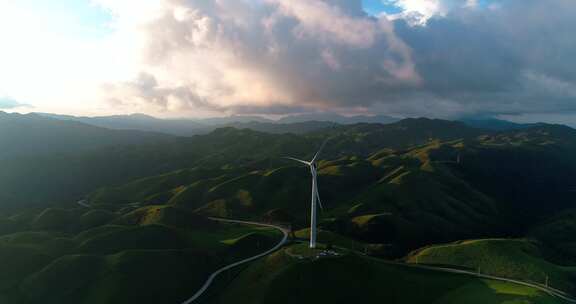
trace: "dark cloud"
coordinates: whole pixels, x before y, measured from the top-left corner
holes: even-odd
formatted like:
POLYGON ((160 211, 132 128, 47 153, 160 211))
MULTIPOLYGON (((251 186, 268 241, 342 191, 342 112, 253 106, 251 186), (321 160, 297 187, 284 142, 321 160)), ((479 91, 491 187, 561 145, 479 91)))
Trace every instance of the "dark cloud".
POLYGON ((572 58, 576 52, 576 39, 573 31, 576 27, 576 3, 572 0, 509 0, 493 1, 491 6, 459 5, 460 1, 440 0, 442 11, 417 24, 398 17, 381 16, 377 18, 363 13, 360 0, 221 0, 217 1, 183 0, 164 0, 161 12, 139 27, 139 33, 144 34, 142 76, 132 82, 109 85, 107 89, 110 100, 147 104, 172 110, 203 108, 224 112, 280 114, 320 110, 385 113, 395 115, 449 117, 480 115, 516 115, 542 113, 576 112, 576 61, 572 58))
POLYGON ((165 1, 161 11, 138 29, 144 34, 142 73, 154 78, 152 89, 137 79, 132 82, 108 85, 105 90, 110 100, 132 103, 148 102, 153 106, 169 105, 176 96, 191 108, 204 107, 226 111, 245 111, 252 109, 262 112, 271 112, 265 108, 292 110, 306 108, 325 109, 349 106, 353 101, 359 106, 371 104, 381 97, 405 88, 416 86, 420 80, 414 69, 409 48, 395 35, 392 23, 387 20, 369 17, 361 9, 361 1, 319 1, 297 0, 235 1, 230 0, 210 1, 173 1, 165 1))
POLYGON ((160 87, 156 79, 153 75, 145 73, 141 73, 134 81, 122 83, 108 84, 102 88, 109 96, 108 102, 125 106, 140 106, 143 104, 150 104, 154 107, 161 109, 176 111, 191 107, 205 108, 215 110, 223 110, 217 105, 209 102, 195 93, 195 88, 189 85, 183 86, 160 87))
MULTIPOLYGON (((440 99, 453 101, 460 105, 460 115, 491 113, 497 114, 526 113, 559 113, 576 110, 576 61, 571 58, 576 52, 576 40, 571 32, 576 26, 576 2, 563 0, 539 1, 510 1, 498 1, 498 6, 488 9, 457 9, 444 16, 429 20, 425 26, 409 26, 402 20, 396 21, 397 33, 412 49, 417 70, 423 78, 423 85, 420 90, 440 99)), ((438 113, 442 115, 459 113, 438 113)))

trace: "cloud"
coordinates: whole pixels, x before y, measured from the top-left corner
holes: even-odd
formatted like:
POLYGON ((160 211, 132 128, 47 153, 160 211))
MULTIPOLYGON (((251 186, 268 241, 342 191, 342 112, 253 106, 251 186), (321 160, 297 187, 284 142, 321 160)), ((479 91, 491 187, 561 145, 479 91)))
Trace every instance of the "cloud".
POLYGON ((8 109, 6 110, 21 108, 26 108, 31 107, 31 106, 27 104, 21 103, 14 99, 9 97, 0 97, 0 109, 8 109))
MULTIPOLYGON (((396 22, 397 33, 412 49, 417 70, 425 81, 420 91, 442 100, 449 100, 460 105, 459 111, 450 116, 471 115, 478 113, 542 113, 575 111, 576 62, 571 58, 576 49, 576 40, 569 29, 576 27, 576 20, 572 17, 576 12, 576 2, 557 0, 545 2, 528 0, 524 1, 501 1, 498 7, 482 9, 457 8, 447 13, 445 17, 429 19, 426 26, 414 26, 402 20, 396 22)), ((439 111, 440 116, 448 113, 439 111)))
POLYGON ((116 40, 130 36, 133 52, 125 55, 134 61, 130 78, 108 82, 101 87, 102 98, 117 107, 134 107, 144 110, 195 114, 208 111, 213 113, 280 114, 323 110, 354 113, 383 113, 402 116, 428 116, 449 118, 474 115, 533 115, 576 111, 576 61, 572 58, 576 51, 576 39, 571 31, 576 25, 576 4, 573 0, 526 1, 492 0, 488 6, 485 1, 439 0, 386 0, 402 9, 400 14, 374 17, 365 13, 359 0, 154 0, 141 7, 139 0, 98 0, 115 15, 116 40))
POLYGON ((135 80, 128 82, 104 85, 103 88, 107 93, 107 102, 114 105, 130 108, 136 108, 148 105, 153 107, 160 111, 177 111, 185 109, 189 107, 198 107, 220 109, 217 105, 211 104, 196 94, 193 86, 182 86, 160 87, 155 77, 149 74, 141 73, 135 80))
POLYGON ((154 78, 155 90, 136 90, 141 84, 141 79, 136 74, 132 82, 114 83, 102 87, 107 100, 139 100, 138 103, 148 102, 155 107, 162 104, 170 109, 168 99, 176 98, 191 111, 204 107, 221 111, 232 111, 239 109, 290 108, 327 108, 346 105, 353 99, 368 105, 399 87, 412 87, 418 85, 420 78, 414 67, 409 46, 395 36, 393 24, 386 19, 378 19, 367 16, 362 10, 360 1, 267 0, 263 1, 241 0, 195 1, 167 0, 158 2, 158 8, 146 19, 131 17, 139 10, 122 10, 128 1, 102 3, 117 14, 119 31, 127 31, 143 38, 139 49, 140 63, 138 75, 146 74, 154 78), (186 90, 192 99, 174 95, 175 91, 186 90))
POLYGON ((473 9, 478 7, 478 0, 399 0, 382 0, 386 5, 395 6, 401 9, 400 13, 392 14, 387 14, 387 17, 393 19, 402 19, 414 26, 423 26, 427 24, 428 20, 437 17, 444 17, 453 11, 459 9, 473 9))

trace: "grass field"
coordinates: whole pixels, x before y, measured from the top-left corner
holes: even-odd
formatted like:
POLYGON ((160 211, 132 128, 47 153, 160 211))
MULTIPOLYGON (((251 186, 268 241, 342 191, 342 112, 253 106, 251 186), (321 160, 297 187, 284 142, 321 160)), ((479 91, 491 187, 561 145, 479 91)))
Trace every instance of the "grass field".
POLYGON ((431 246, 414 252, 406 258, 409 263, 452 265, 463 267, 486 274, 545 284, 547 279, 549 285, 567 292, 573 292, 575 287, 574 272, 571 268, 557 265, 547 260, 546 252, 541 248, 538 242, 522 239, 484 239, 464 241, 443 245, 431 246))
MULTIPOLYGON (((324 230, 318 230, 317 241, 325 244, 331 244, 335 246, 351 249, 359 250, 363 249, 365 244, 361 242, 335 233, 330 231, 324 230)), ((304 228, 306 229, 299 230, 295 232, 295 236, 300 239, 309 240, 310 234, 310 228, 304 228)))
MULTIPOLYGON (((147 207, 120 219, 121 224, 108 224, 76 233, 68 232, 29 231, 0 236, 0 261, 4 265, 0 272, 0 304, 37 304, 83 304, 166 303, 180 303, 196 291, 204 282, 211 272, 222 266, 264 251, 274 245, 282 236, 280 232, 271 228, 263 228, 244 225, 212 222, 200 228, 190 228, 183 217, 173 212, 170 208, 147 207)), ((200 220, 196 216, 188 219, 200 220)), ((193 227, 202 221, 196 221, 193 227)))
POLYGON ((467 276, 437 272, 389 264, 377 259, 350 254, 337 258, 327 258, 299 260, 291 257, 282 250, 251 265, 239 275, 220 298, 211 303, 273 303, 277 304, 288 303, 352 303, 445 304, 528 303, 553 304, 561 302, 534 289, 511 284, 473 278, 467 276))

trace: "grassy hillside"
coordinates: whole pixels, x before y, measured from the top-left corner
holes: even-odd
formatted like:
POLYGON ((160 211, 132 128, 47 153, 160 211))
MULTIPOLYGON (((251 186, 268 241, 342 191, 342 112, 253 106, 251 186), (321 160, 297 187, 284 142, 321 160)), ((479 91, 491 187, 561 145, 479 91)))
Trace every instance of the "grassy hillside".
MULTIPOLYGON (((30 155, 22 154, 0 161, 0 183, 4 186, 0 191, 1 206, 16 206, 24 204, 39 204, 43 206, 80 199, 87 193, 104 186, 112 187, 138 179, 187 168, 199 167, 218 168, 242 168, 245 173, 257 169, 275 169, 282 165, 281 157, 288 155, 305 158, 311 157, 322 141, 328 137, 332 138, 323 156, 331 158, 355 155, 366 156, 385 147, 402 148, 427 142, 434 138, 443 139, 471 138, 481 134, 479 130, 456 123, 423 119, 409 120, 388 125, 372 124, 362 124, 346 126, 299 135, 291 134, 268 134, 245 129, 223 128, 206 135, 183 138, 161 137, 160 142, 146 138, 156 139, 155 135, 130 135, 132 131, 106 130, 69 121, 62 121, 38 116, 36 119, 65 126, 59 129, 43 128, 29 128, 25 130, 40 139, 34 143, 43 143, 43 147, 59 146, 59 153, 48 155, 37 153, 38 149, 26 148, 27 151, 37 151, 30 155), (89 131, 84 132, 84 127, 91 129, 107 131, 97 137, 89 136, 89 131), (95 146, 88 145, 80 151, 76 149, 83 141, 100 143, 95 146), (129 139, 123 140, 113 134, 126 133, 129 139), (54 135, 44 136, 44 130, 53 130, 54 135), (53 143, 44 143, 50 138, 55 138, 53 143), (71 132, 75 133, 72 137, 64 135, 71 132), (81 141, 75 140, 76 135, 80 136, 81 141)), ((19 147, 10 143, 9 147, 19 147)), ((21 144, 19 150, 26 149, 21 144)))
MULTIPOLYGON (((495 239, 428 247, 412 255, 420 262, 454 265, 542 281, 541 273, 549 273, 551 284, 573 290, 572 268, 576 255, 572 181, 576 179, 576 131, 559 126, 541 125, 525 129, 497 132, 469 128, 460 123, 412 118, 391 125, 361 124, 340 127, 300 135, 288 134, 275 135, 231 128, 219 129, 208 135, 174 139, 162 144, 127 145, 66 155, 0 160, 0 199, 9 200, 14 208, 0 208, 0 261, 11 265, 0 278, 0 299, 15 303, 35 303, 45 298, 48 303, 122 303, 132 296, 142 302, 160 302, 158 295, 168 293, 177 300, 210 270, 271 246, 281 236, 273 230, 215 223, 205 217, 209 216, 290 222, 299 237, 307 238, 310 191, 309 169, 283 159, 282 155, 309 158, 325 137, 332 137, 319 165, 319 187, 324 210, 320 211, 321 240, 347 248, 361 246, 367 253, 384 257, 398 257, 423 246, 466 239, 521 238, 527 235, 541 242, 501 241, 495 239), (91 208, 81 207, 76 201, 84 198, 91 208), (66 277, 60 286, 57 277, 66 277)), ((351 255, 337 259, 338 263, 322 259, 315 262, 289 259, 280 252, 244 271, 222 300, 246 297, 248 303, 269 303, 281 296, 288 302, 306 293, 316 284, 322 293, 312 295, 320 302, 383 301, 394 303, 499 303, 529 301, 539 303, 554 303, 534 290, 512 285, 416 270, 351 255), (411 293, 408 286, 423 289, 424 293, 411 293), (253 299, 251 292, 263 295, 253 299)))
POLYGON ((440 265, 452 265, 466 268, 486 274, 535 282, 545 285, 547 279, 549 285, 567 292, 576 292, 576 267, 563 267, 552 262, 554 257, 538 242, 521 239, 516 240, 510 239, 486 239, 480 240, 461 241, 451 244, 430 246, 412 253, 408 256, 407 261, 413 263, 440 265))
MULTIPOLYGON (((31 157, 22 156, 1 161, 0 182, 3 186, 0 190, 0 206, 54 205, 80 200, 88 193, 103 187, 103 191, 94 194, 90 197, 103 203, 136 202, 159 204, 179 193, 198 201, 206 191, 201 187, 212 187, 244 175, 249 179, 255 170, 279 180, 295 173, 277 170, 290 164, 280 158, 287 155, 304 158, 310 158, 324 138, 331 137, 330 143, 322 156, 328 160, 324 174, 335 181, 321 181, 323 187, 341 186, 344 182, 352 185, 338 190, 348 190, 343 200, 362 191, 358 186, 367 186, 377 180, 406 187, 427 185, 428 197, 434 196, 443 201, 444 209, 453 208, 463 200, 478 202, 476 206, 455 212, 480 213, 493 208, 485 208, 486 202, 493 198, 503 201, 528 200, 530 207, 545 199, 554 198, 558 204, 564 204, 569 179, 575 176, 576 166, 571 156, 576 148, 576 133, 570 128, 544 125, 526 129, 497 133, 472 128, 456 122, 424 119, 408 119, 390 125, 368 124, 351 125, 300 135, 289 134, 275 135, 231 128, 220 129, 206 135, 187 138, 173 138, 160 143, 118 144, 110 148, 81 150, 66 149, 65 153, 49 156, 35 155, 31 157), (470 187, 464 195, 451 195, 442 189, 470 187), (453 140, 460 140, 460 146, 446 144, 453 140), (453 165, 460 159, 460 166, 453 165), (517 198, 518 192, 524 196, 517 198)), ((358 197, 382 200, 382 192, 390 192, 384 187, 373 187, 372 193, 358 197)), ((526 214, 540 212, 527 207, 526 214)), ((219 207, 222 202, 214 202, 212 209, 219 207)), ((405 190, 400 189, 398 196, 404 196, 405 190)), ((68 145, 75 145, 75 141, 69 140, 68 145)), ((307 172, 303 169, 301 174, 303 178, 307 172)))
POLYGON ((341 303, 427 303, 447 304, 452 303, 563 303, 533 289, 500 282, 477 279, 465 276, 441 273, 388 264, 379 260, 353 255, 346 255, 338 258, 302 259, 294 258, 281 251, 255 263, 239 275, 220 298, 213 299, 211 303, 292 303, 296 302, 341 303))
MULTIPOLYGON (((422 145, 402 150, 382 149, 365 156, 344 156, 328 159, 319 163, 319 188, 325 209, 320 213, 322 226, 326 229, 367 242, 388 245, 396 256, 425 245, 472 238, 524 236, 534 223, 569 207, 571 203, 570 180, 576 179, 576 164, 570 155, 575 137, 569 130, 539 128, 443 142, 435 140, 422 145)), ((163 204, 193 209, 205 215, 257 219, 275 217, 279 220, 292 222, 297 229, 308 225, 309 173, 306 168, 286 161, 267 159, 253 165, 229 165, 212 168, 201 167, 173 172, 138 180, 119 186, 102 188, 90 195, 90 203, 97 205, 130 203, 151 204, 163 204)), ((422 122, 437 124, 423 119, 398 123, 396 127, 422 122)), ((349 131, 360 137, 359 126, 353 126, 349 131)), ((453 128, 450 124, 439 123, 444 127, 453 128)), ((258 136, 254 133, 242 133, 247 136, 258 136)), ((233 130, 220 130, 227 134, 233 130)))
POLYGON ((125 303, 137 301, 139 303, 180 303, 197 286, 201 286, 209 272, 213 263, 209 257, 190 250, 138 250, 134 251, 123 251, 117 254, 107 256, 73 255, 65 256, 56 260, 40 271, 28 277, 21 285, 21 292, 29 303, 125 303))
POLYGON ((240 129, 249 129, 262 132, 271 133, 291 133, 300 134, 318 130, 335 126, 336 122, 324 121, 319 121, 311 119, 295 122, 285 122, 281 123, 259 117, 235 116, 220 118, 194 120, 188 119, 160 119, 141 114, 122 115, 95 117, 80 117, 64 115, 59 115, 43 113, 37 113, 41 116, 67 121, 73 121, 104 128, 124 130, 136 130, 169 134, 177 136, 191 136, 199 134, 207 134, 218 128, 227 127, 234 127, 240 129))
POLYGON ((169 206, 149 206, 130 211, 124 211, 121 205, 116 210, 56 209, 52 208, 44 210, 30 216, 31 223, 20 227, 19 231, 0 235, 0 262, 5 265, 0 274, 0 298, 4 303, 19 304, 51 303, 58 304, 126 303, 136 301, 140 303, 180 303, 202 284, 209 274, 217 268, 266 250, 276 244, 281 237, 281 233, 271 228, 261 228, 242 225, 218 223, 190 211, 169 206))
POLYGON ((558 258, 564 265, 576 265, 576 209, 568 209, 542 221, 542 222, 530 230, 529 235, 539 240, 548 247, 553 249, 558 256, 558 258))
POLYGON ((0 147, 0 160, 16 157, 62 154, 85 151, 90 149, 123 145, 163 142, 170 140, 170 136, 138 131, 127 131, 111 130, 73 121, 64 121, 33 114, 22 115, 5 113, 0 111, 0 147))

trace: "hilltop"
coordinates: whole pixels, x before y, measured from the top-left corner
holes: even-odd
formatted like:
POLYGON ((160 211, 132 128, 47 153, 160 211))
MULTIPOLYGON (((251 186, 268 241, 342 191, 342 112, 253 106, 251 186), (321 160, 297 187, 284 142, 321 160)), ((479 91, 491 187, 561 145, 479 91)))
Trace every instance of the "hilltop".
MULTIPOLYGON (((0 296, 22 304, 23 296, 30 293, 32 302, 47 297, 50 278, 69 275, 68 271, 90 274, 64 286, 50 287, 63 290, 49 300, 55 303, 81 303, 79 299, 122 303, 130 293, 137 292, 130 280, 143 274, 136 264, 154 264, 151 277, 165 277, 168 270, 178 274, 164 284, 143 283, 150 291, 142 296, 158 303, 160 294, 171 286, 175 288, 174 300, 184 296, 185 286, 197 285, 201 278, 222 263, 255 253, 262 244, 271 245, 275 236, 268 231, 216 225, 206 217, 213 216, 290 223, 297 237, 307 238, 309 198, 309 171, 281 157, 310 158, 324 139, 331 138, 319 164, 319 187, 324 209, 320 214, 321 241, 349 248, 363 249, 365 253, 384 259, 421 259, 427 263, 472 268, 482 266, 480 252, 499 262, 485 271, 510 271, 515 275, 539 280, 538 271, 547 272, 554 281, 563 281, 562 289, 572 290, 572 269, 576 264, 574 231, 573 182, 576 178, 576 130, 558 125, 540 125, 508 130, 488 130, 471 127, 459 122, 421 118, 404 120, 390 124, 368 124, 338 125, 299 134, 276 134, 229 127, 215 130, 209 134, 183 137, 148 134, 152 141, 88 148, 35 156, 10 157, 0 161, 0 205, 0 256, 15 261, 0 285, 0 296), (455 244, 447 252, 439 245, 469 239, 495 239, 511 240, 504 242, 481 241, 455 244), (89 210, 77 204, 80 199, 94 210, 89 210)), ((452 278, 416 274, 362 257, 343 257, 341 270, 375 268, 367 277, 376 278, 389 275, 415 277, 401 284, 423 284, 432 278, 446 286, 430 285, 429 298, 442 303, 461 302, 466 293, 499 301, 523 299, 542 302, 553 301, 534 291, 479 280, 455 283, 452 278)), ((258 285, 253 288, 283 293, 275 288, 294 279, 272 265, 264 264, 275 276, 268 279, 281 285, 258 285)), ((366 299, 383 299, 371 292, 372 285, 354 277, 367 286, 366 299)), ((286 268, 301 273, 300 265, 286 260, 286 268)), ((116 136, 118 131, 102 129, 116 136)))
POLYGON ((447 244, 426 247, 410 254, 406 260, 410 263, 445 266, 447 265, 465 268, 475 272, 502 277, 534 282, 544 285, 548 285, 566 292, 574 293, 576 289, 576 275, 575 268, 560 265, 563 261, 556 258, 555 254, 540 243, 534 240, 516 239, 484 239, 482 240, 470 240, 447 244))
MULTIPOLYGON (((45 154, 40 151, 30 155, 24 154, 0 160, 0 183, 7 186, 0 190, 0 196, 11 197, 13 202, 3 204, 38 204, 81 199, 83 195, 100 187, 116 185, 140 178, 166 173, 175 170, 200 166, 214 168, 223 166, 245 170, 277 167, 283 165, 282 156, 309 157, 325 138, 330 137, 331 143, 324 154, 326 158, 357 155, 365 157, 377 150, 388 147, 406 147, 427 142, 433 138, 453 139, 481 134, 477 129, 467 127, 462 124, 430 120, 431 124, 419 123, 427 120, 410 120, 389 125, 369 124, 352 125, 307 133, 302 135, 264 133, 246 129, 223 128, 206 135, 199 135, 187 138, 168 137, 145 133, 151 140, 133 144, 139 137, 126 141, 111 146, 81 131, 86 128, 109 133, 112 138, 117 134, 131 135, 133 131, 117 131, 97 128, 80 124, 81 128, 76 130, 78 123, 40 118, 57 125, 63 124, 67 132, 73 132, 87 142, 98 142, 102 146, 82 149, 73 149, 80 141, 60 135, 48 146, 61 152, 56 154, 45 154), (35 192, 25 191, 32 187, 35 192), (436 129, 430 125, 439 124, 436 129)), ((44 141, 51 138, 43 135, 44 130, 36 135, 44 141)), ((58 134, 57 130, 45 127, 47 131, 58 134)), ((13 149, 24 149, 20 144, 13 149)))
POLYGON ((164 143, 172 137, 158 134, 139 131, 113 130, 73 121, 64 121, 45 117, 35 114, 11 114, 0 111, 0 156, 0 160, 18 157, 18 158, 60 155, 75 153, 82 153, 93 149, 114 147, 120 145, 133 145, 155 143, 164 143))
POLYGON ((123 209, 110 210, 77 208, 71 209, 59 209, 51 208, 38 212, 30 212, 31 223, 19 216, 4 220, 20 224, 12 227, 12 231, 0 231, 0 260, 8 261, 0 274, 0 298, 3 303, 22 303, 26 304, 43 303, 128 303, 136 300, 140 303, 179 303, 186 299, 203 284, 209 273, 224 265, 250 256, 274 245, 280 238, 280 233, 275 230, 215 222, 186 210, 163 206, 150 206, 133 210, 123 209))
MULTIPOLYGON (((396 150, 388 148, 363 156, 360 152, 355 156, 341 156, 331 153, 335 158, 319 162, 319 186, 326 209, 322 214, 322 227, 369 242, 393 244, 399 254, 426 244, 489 236, 522 236, 535 222, 571 206, 570 181, 576 178, 576 167, 571 156, 575 136, 568 130, 552 127, 473 137, 476 131, 463 129, 467 138, 447 141, 433 140, 415 147, 396 150), (555 204, 542 204, 543 200, 551 200, 555 204), (538 178, 526 178, 537 174, 538 178)), ((229 165, 215 169, 196 168, 177 171, 133 181, 127 184, 99 189, 88 196, 92 204, 116 205, 131 202, 147 204, 163 204, 191 208, 205 215, 257 219, 267 216, 274 216, 291 221, 298 226, 305 226, 307 220, 308 172, 292 163, 265 157, 260 163, 229 165)), ((335 136, 334 145, 343 145, 361 131, 381 126, 351 126, 347 135, 335 136)), ((421 122, 416 120, 398 123, 397 127, 421 122)), ((228 134, 238 132, 230 129, 218 131, 228 134)))
POLYGON ((270 133, 290 133, 299 134, 331 127, 337 125, 338 122, 313 119, 290 121, 281 120, 281 122, 254 116, 234 116, 218 118, 192 119, 161 119, 142 114, 121 115, 92 117, 81 117, 66 115, 60 115, 45 113, 36 113, 40 116, 70 122, 77 122, 98 127, 116 130, 133 130, 166 134, 176 136, 189 137, 195 135, 207 134, 219 128, 232 127, 240 129, 248 129, 270 133))
POLYGON ((365 303, 432 303, 444 304, 455 303, 511 303, 508 301, 523 301, 535 303, 562 303, 536 290, 507 283, 480 279, 454 274, 442 273, 386 263, 380 260, 352 254, 345 254, 339 257, 312 259, 298 259, 286 254, 290 247, 255 263, 241 273, 221 296, 211 300, 209 303, 292 303, 296 301, 336 303, 360 302, 365 303))

